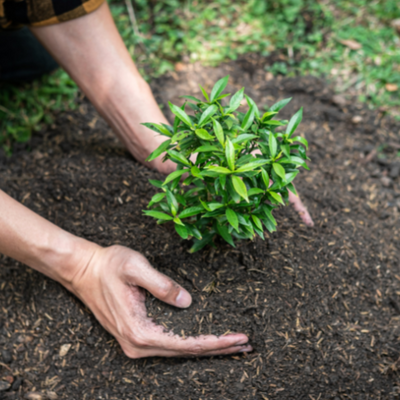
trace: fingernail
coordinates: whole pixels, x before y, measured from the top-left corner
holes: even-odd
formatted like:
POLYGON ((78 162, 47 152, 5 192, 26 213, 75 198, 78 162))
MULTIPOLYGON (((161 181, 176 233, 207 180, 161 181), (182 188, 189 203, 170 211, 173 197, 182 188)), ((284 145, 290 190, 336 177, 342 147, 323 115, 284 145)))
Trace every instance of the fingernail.
POLYGON ((247 343, 248 342, 248 338, 244 338, 242 339, 235 344, 237 345, 243 345, 247 343))
POLYGON ((252 346, 247 346, 242 349, 238 351, 241 353, 246 352, 251 352, 253 350, 252 346))
POLYGON ((192 299, 189 293, 185 290, 181 289, 175 301, 176 302, 176 306, 181 308, 185 308, 189 307, 192 301, 192 299))

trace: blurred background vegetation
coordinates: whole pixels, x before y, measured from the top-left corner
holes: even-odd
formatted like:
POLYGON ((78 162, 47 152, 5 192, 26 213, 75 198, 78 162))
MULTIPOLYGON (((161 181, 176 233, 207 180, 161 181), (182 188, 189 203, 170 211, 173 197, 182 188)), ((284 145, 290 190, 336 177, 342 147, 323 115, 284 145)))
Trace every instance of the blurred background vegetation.
MULTIPOLYGON (((282 54, 279 61, 265 68, 275 75, 292 76, 310 74, 326 78, 334 84, 337 92, 350 94, 373 107, 381 107, 400 120, 400 26, 395 23, 400 17, 400 8, 397 0, 243 0, 239 1, 221 0, 132 0, 118 1, 109 1, 115 22, 130 53, 147 80, 173 70, 176 63, 182 60, 189 62, 199 61, 208 65, 215 65, 247 53, 266 55, 276 52, 282 54)), ((51 123, 53 113, 74 108, 78 89, 66 73, 61 69, 32 83, 16 86, 0 85, 0 146, 10 155, 14 142, 26 142, 35 130, 39 130, 43 123, 51 123)))

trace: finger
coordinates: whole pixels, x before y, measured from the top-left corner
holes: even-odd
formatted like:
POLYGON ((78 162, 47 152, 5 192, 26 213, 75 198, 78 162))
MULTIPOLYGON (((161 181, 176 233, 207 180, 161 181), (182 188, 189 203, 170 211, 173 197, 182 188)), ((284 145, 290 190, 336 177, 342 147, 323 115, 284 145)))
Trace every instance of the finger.
POLYGON ((229 348, 214 351, 203 354, 203 356, 207 356, 207 357, 211 356, 226 355, 245 352, 247 353, 253 351, 253 347, 250 345, 244 345, 242 346, 233 346, 229 348))
POLYGON ((253 347, 250 345, 244 345, 240 346, 233 346, 228 348, 200 354, 198 355, 182 353, 183 352, 161 349, 149 349, 136 351, 133 358, 156 357, 209 357, 213 356, 234 354, 253 351, 253 347))
POLYGON ((191 296, 187 291, 174 281, 165 275, 159 272, 153 268, 145 257, 139 253, 135 252, 135 256, 129 261, 125 272, 128 283, 139 286, 146 289, 153 295, 162 301, 174 306, 182 308, 186 308, 190 306, 192 300, 191 296))
POLYGON ((289 192, 289 203, 293 205, 294 209, 298 212, 302 220, 306 225, 311 227, 315 225, 307 209, 303 204, 299 196, 297 196, 290 191, 289 192))
POLYGON ((252 351, 252 346, 248 345, 248 339, 246 335, 240 334, 234 334, 223 337, 218 337, 213 335, 201 336, 195 338, 191 337, 184 339, 176 335, 170 335, 163 333, 156 341, 155 330, 148 334, 152 337, 153 346, 148 342, 145 348, 134 348, 132 357, 137 358, 157 356, 170 357, 196 357, 231 354, 235 353, 252 351))
POLYGON ((232 334, 224 336, 207 335, 203 335, 196 337, 183 338, 176 335, 171 335, 163 333, 157 339, 157 346, 162 349, 166 349, 173 352, 174 354, 184 356, 199 356, 224 350, 234 347, 247 345, 249 340, 247 336, 243 334, 232 334))

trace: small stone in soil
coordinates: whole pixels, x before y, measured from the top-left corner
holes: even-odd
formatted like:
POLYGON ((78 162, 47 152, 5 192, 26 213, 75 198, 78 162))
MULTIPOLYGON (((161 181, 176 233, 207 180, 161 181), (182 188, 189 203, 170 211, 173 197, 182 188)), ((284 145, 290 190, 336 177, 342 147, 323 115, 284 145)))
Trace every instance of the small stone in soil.
POLYGON ((357 115, 355 115, 354 117, 353 115, 352 121, 354 124, 358 124, 363 121, 363 118, 361 116, 357 115))
POLYGON ((11 386, 9 382, 4 381, 0 381, 0 392, 8 390, 11 386))
POLYGON ((390 174, 389 174, 391 178, 395 179, 396 178, 400 175, 400 163, 398 162, 396 162, 391 165, 391 167, 390 174))
POLYGON ((16 379, 12 385, 11 389, 14 391, 17 391, 21 385, 23 381, 24 380, 20 377, 16 379))
POLYGON ((12 357, 11 353, 7 350, 3 350, 2 352, 2 356, 3 360, 6 364, 8 364, 12 362, 12 357))
POLYGON ((89 336, 88 338, 87 336, 86 343, 89 345, 94 345, 95 341, 95 340, 93 336, 89 336))
POLYGON ((386 176, 382 176, 380 180, 383 186, 387 187, 391 186, 392 182, 392 179, 386 176))

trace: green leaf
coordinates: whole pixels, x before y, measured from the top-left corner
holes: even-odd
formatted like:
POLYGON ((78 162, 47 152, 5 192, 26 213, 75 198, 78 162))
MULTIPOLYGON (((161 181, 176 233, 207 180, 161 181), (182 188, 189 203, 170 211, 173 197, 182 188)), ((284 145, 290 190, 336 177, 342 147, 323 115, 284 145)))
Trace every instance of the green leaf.
POLYGON ((263 229, 262 224, 259 218, 255 215, 251 215, 252 218, 254 222, 258 229, 262 231, 263 229))
MULTIPOLYGON (((215 98, 214 101, 217 101, 229 96, 230 96, 230 93, 226 94, 225 94, 218 96, 220 97, 215 98)), ((221 111, 221 108, 220 109, 221 111)))
POLYGON ((202 238, 202 236, 199 230, 193 225, 187 224, 189 225, 185 225, 190 235, 194 237, 199 240, 203 239, 202 238))
POLYGON ((307 150, 308 148, 308 141, 304 138, 300 136, 295 136, 297 137, 294 137, 289 141, 294 142, 299 142, 305 146, 307 150))
POLYGON ((179 205, 175 197, 171 191, 169 190, 167 190, 166 195, 168 203, 169 206, 174 217, 175 217, 179 208, 179 205))
POLYGON ((197 149, 193 151, 193 153, 208 152, 222 152, 221 149, 216 147, 217 146, 208 145, 204 145, 197 148, 197 149))
POLYGON ((203 207, 201 206, 192 206, 194 207, 190 207, 184 210, 178 215, 180 219, 191 217, 199 214, 205 211, 203 207))
POLYGON ((168 150, 167 152, 170 156, 173 159, 187 166, 191 166, 191 164, 187 159, 186 157, 185 157, 180 153, 174 150, 168 150))
POLYGON ((210 202, 209 204, 208 202, 208 207, 209 207, 211 211, 215 211, 215 210, 223 207, 224 205, 224 204, 216 202, 210 202))
POLYGON ((293 98, 287 98, 280 101, 279 101, 270 107, 269 111, 276 111, 278 112, 288 104, 292 99, 293 98))
POLYGON ((229 75, 228 75, 217 81, 212 90, 210 96, 210 101, 213 102, 222 92, 225 88, 227 84, 229 79, 229 75))
POLYGON ((304 168, 308 170, 309 170, 309 168, 305 162, 304 159, 300 158, 301 157, 293 156, 292 155, 288 158, 283 158, 278 161, 282 164, 291 164, 300 165, 304 168))
POLYGON ((281 142, 280 146, 283 153, 288 157, 290 157, 290 145, 286 144, 282 144, 281 142))
POLYGON ((284 203, 282 197, 277 193, 273 191, 268 191, 268 193, 273 199, 279 203, 280 203, 284 205, 284 203))
POLYGON ((259 167, 268 163, 269 163, 269 160, 259 160, 262 162, 257 161, 246 164, 237 169, 236 169, 235 173, 238 173, 250 171, 254 170, 259 167))
POLYGON ((201 126, 205 125, 210 118, 218 111, 218 107, 215 105, 211 105, 204 111, 199 120, 198 125, 201 126))
POLYGON ((239 232, 239 223, 237 215, 232 209, 228 208, 227 209, 225 214, 228 221, 233 228, 238 232, 239 232))
POLYGON ((269 219, 265 218, 263 218, 262 221, 269 232, 271 232, 271 233, 276 231, 276 227, 269 219))
POLYGON ((162 188, 163 184, 163 182, 158 180, 149 180, 150 183, 154 186, 158 188, 162 188))
POLYGON ((271 132, 269 135, 269 145, 271 156, 274 159, 276 157, 277 151, 277 141, 273 133, 271 132))
POLYGON ((188 176, 182 183, 183 186, 187 186, 191 184, 192 182, 193 184, 193 180, 197 178, 193 176, 188 176))
POLYGON ((244 142, 246 142, 253 139, 258 138, 258 136, 253 134, 242 134, 238 136, 237 137, 232 139, 232 143, 236 143, 240 144, 244 142))
POLYGON ((199 103, 203 102, 199 99, 193 96, 185 95, 183 96, 179 96, 182 98, 183 98, 194 101, 195 103, 199 103))
POLYGON ((279 126, 285 126, 286 124, 287 123, 277 120, 267 120, 269 121, 265 121, 264 124, 268 125, 279 126))
POLYGON ((156 218, 156 219, 165 220, 173 220, 173 217, 169 215, 158 211, 150 210, 148 211, 144 211, 144 213, 146 216, 150 216, 156 218))
POLYGON ((227 111, 227 113, 235 111, 238 107, 239 108, 243 99, 244 91, 244 87, 234 94, 230 100, 229 107, 227 111))
POLYGON ((223 190, 225 190, 226 184, 226 175, 220 175, 218 179, 219 179, 220 184, 223 190))
POLYGON ((275 227, 277 224, 277 223, 275 219, 272 214, 272 210, 266 205, 263 205, 263 211, 266 216, 273 224, 275 227))
POLYGON ((208 133, 205 129, 197 129, 196 128, 195 133, 200 139, 204 140, 213 141, 215 138, 208 133))
POLYGON ((199 168, 195 166, 194 166, 190 169, 192 175, 201 179, 202 179, 201 172, 199 168))
POLYGON ((209 98, 208 94, 206 92, 200 84, 199 86, 200 88, 203 94, 203 95, 207 101, 208 102, 210 101, 209 98))
POLYGON ((177 170, 168 175, 168 176, 165 181, 164 180, 163 186, 175 179, 182 176, 184 174, 188 172, 188 170, 177 170))
POLYGON ((272 166, 275 172, 278 176, 284 180, 285 180, 285 174, 286 174, 285 170, 281 165, 277 163, 273 163, 272 166))
POLYGON ((263 181, 267 189, 269 188, 270 179, 268 174, 266 170, 263 168, 261 169, 262 177, 263 181))
POLYGON ((207 211, 211 211, 209 207, 208 208, 208 204, 201 199, 199 199, 199 200, 205 210, 206 209, 207 211))
POLYGON ((175 229, 176 231, 182 239, 186 240, 188 238, 189 234, 187 229, 186 226, 181 226, 183 225, 177 224, 175 222, 175 229))
POLYGON ((264 113, 261 119, 263 121, 267 119, 267 118, 269 119, 273 117, 273 116, 277 114, 277 112, 275 111, 269 111, 265 113, 264 113))
POLYGON ((212 118, 214 132, 220 144, 224 147, 225 147, 225 141, 223 129, 219 122, 217 120, 213 119, 212 118))
POLYGON ((207 170, 218 173, 229 174, 233 173, 232 172, 232 171, 224 167, 216 166, 209 166, 211 167, 207 167, 207 170))
POLYGON ((211 242, 215 234, 213 233, 209 233, 205 235, 202 236, 204 237, 200 240, 194 240, 194 244, 190 250, 188 251, 191 253, 197 252, 211 242))
POLYGON ((159 124, 153 123, 141 123, 141 125, 145 126, 150 129, 165 136, 170 137, 172 136, 172 133, 164 126, 159 124))
POLYGON ((179 107, 175 105, 170 102, 168 102, 170 108, 173 114, 188 126, 191 127, 193 125, 191 120, 189 116, 179 107))
POLYGON ((286 173, 285 178, 285 180, 284 178, 286 184, 288 184, 293 181, 298 174, 299 172, 299 170, 297 170, 292 172, 286 173))
POLYGON ((298 196, 297 192, 294 185, 291 183, 290 182, 287 186, 287 187, 294 195, 298 196))
POLYGON ((185 226, 183 222, 178 218, 180 217, 176 217, 172 220, 176 223, 174 224, 178 224, 184 226, 185 226))
POLYGON ((265 191, 259 188, 252 188, 248 190, 248 195, 249 197, 257 194, 264 194, 265 192, 265 191))
POLYGON ((250 107, 244 118, 242 123, 241 128, 245 131, 250 127, 254 120, 254 118, 255 112, 253 107, 250 107))
POLYGON ((235 170, 235 150, 233 145, 231 141, 227 137, 226 142, 225 153, 228 165, 232 172, 233 171, 235 170))
POLYGON ((217 224, 217 228, 218 232, 225 241, 232 246, 235 247, 235 245, 232 237, 230 233, 229 232, 228 228, 224 225, 217 224))
POLYGON ((250 96, 245 95, 245 97, 247 101, 248 106, 253 108, 255 116, 259 119, 260 117, 260 115, 258 107, 254 101, 254 100, 249 97, 250 96))
POLYGON ((298 112, 292 116, 292 117, 290 120, 286 130, 286 134, 290 137, 294 132, 300 123, 302 119, 303 113, 303 108, 300 108, 298 112))
POLYGON ((164 197, 165 199, 166 194, 164 192, 162 193, 158 193, 153 196, 150 201, 147 207, 151 207, 154 204, 160 202, 164 197))
POLYGON ((236 176, 231 176, 232 180, 233 186, 236 192, 243 198, 248 202, 249 202, 247 191, 245 184, 242 179, 236 176))
POLYGON ((183 139, 191 134, 190 132, 180 131, 179 132, 172 136, 171 139, 171 143, 179 142, 179 141, 183 140, 183 139))
POLYGON ((147 160, 148 162, 153 160, 159 156, 166 151, 170 144, 171 144, 171 140, 166 140, 154 151, 146 158, 146 162, 147 160))

